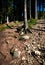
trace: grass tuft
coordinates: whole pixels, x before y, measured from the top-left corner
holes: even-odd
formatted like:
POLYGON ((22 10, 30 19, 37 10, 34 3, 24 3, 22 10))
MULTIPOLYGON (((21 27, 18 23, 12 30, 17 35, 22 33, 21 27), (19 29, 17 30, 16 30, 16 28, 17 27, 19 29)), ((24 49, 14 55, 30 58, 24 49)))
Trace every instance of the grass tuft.
POLYGON ((37 19, 31 19, 29 20, 28 21, 28 26, 29 28, 33 26, 31 25, 36 25, 37 23, 37 19))

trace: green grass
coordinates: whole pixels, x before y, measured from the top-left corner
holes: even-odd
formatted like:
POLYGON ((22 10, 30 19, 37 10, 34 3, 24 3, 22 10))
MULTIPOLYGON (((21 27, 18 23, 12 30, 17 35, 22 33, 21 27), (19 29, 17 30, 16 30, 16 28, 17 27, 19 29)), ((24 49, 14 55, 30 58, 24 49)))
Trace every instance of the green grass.
POLYGON ((17 24, 14 23, 12 24, 7 25, 9 24, 1 24, 0 27, 0 32, 6 29, 8 29, 13 27, 17 24))
POLYGON ((8 26, 4 24, 4 26, 3 24, 0 28, 0 32, 4 30, 10 28, 8 26))
MULTIPOLYGON (((8 29, 14 27, 18 24, 22 24, 24 22, 22 21, 20 22, 16 22, 18 23, 13 22, 8 24, 9 25, 3 24, 1 24, 0 27, 0 32, 6 29, 8 29)), ((29 28, 32 27, 32 26, 37 24, 37 20, 35 19, 31 19, 29 20, 28 21, 28 26, 29 28)), ((22 29, 22 27, 18 28, 21 29, 22 29)))
MULTIPOLYGON (((15 27, 15 26, 23 23, 21 20, 21 22, 17 21, 19 22, 12 22, 8 24, 0 24, 0 32, 6 29, 12 28, 15 27)), ((18 28, 21 29, 23 27, 18 28)))
POLYGON ((32 27, 32 26, 37 24, 37 20, 35 19, 31 19, 29 20, 28 21, 28 26, 29 28, 32 27))

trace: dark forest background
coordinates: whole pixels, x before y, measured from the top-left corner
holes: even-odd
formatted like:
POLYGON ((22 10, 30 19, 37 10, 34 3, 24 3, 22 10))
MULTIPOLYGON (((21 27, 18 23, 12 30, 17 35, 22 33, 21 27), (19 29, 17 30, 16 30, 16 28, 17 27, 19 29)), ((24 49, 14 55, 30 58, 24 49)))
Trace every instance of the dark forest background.
MULTIPOLYGON (((6 22, 6 19, 8 15, 10 21, 19 20, 24 20, 24 0, 0 0, 0 21, 4 22, 2 23, 6 22)), ((45 12, 45 0, 38 0, 38 6, 37 4, 38 8, 38 14, 39 18, 41 18, 45 12)), ((35 18, 35 0, 31 0, 31 12, 32 18, 35 18)), ((27 16, 29 20, 29 14, 30 16, 29 12, 29 8, 30 8, 29 4, 29 0, 27 0, 27 13, 28 11, 27 16)))

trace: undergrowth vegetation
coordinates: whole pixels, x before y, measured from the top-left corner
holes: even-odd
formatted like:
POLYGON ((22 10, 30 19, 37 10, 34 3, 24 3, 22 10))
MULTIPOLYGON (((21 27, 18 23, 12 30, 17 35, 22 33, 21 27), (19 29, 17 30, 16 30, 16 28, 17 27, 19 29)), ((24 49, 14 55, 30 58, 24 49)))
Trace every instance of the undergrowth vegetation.
MULTIPOLYGON (((0 32, 6 29, 15 27, 15 26, 19 24, 20 25, 25 23, 21 21, 22 22, 17 21, 19 22, 14 23, 16 22, 12 22, 8 24, 0 24, 0 32)), ((28 27, 31 28, 32 26, 37 24, 37 20, 32 18, 33 19, 28 20, 28 27)), ((19 27, 20 31, 22 28, 23 27, 19 27)))
POLYGON ((15 26, 15 23, 11 24, 0 24, 0 32, 6 29, 7 29, 11 28, 15 26))
POLYGON ((31 25, 36 25, 37 23, 37 19, 33 19, 33 18, 29 20, 28 21, 28 26, 29 28, 33 26, 31 25))
POLYGON ((0 32, 10 27, 6 26, 8 25, 3 24, 0 28, 0 32))

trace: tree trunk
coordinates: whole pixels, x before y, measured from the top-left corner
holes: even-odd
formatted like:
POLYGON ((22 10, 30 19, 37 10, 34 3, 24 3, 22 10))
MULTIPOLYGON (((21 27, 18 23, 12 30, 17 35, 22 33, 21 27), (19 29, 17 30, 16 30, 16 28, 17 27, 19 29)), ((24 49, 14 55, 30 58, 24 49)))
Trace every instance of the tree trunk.
POLYGON ((44 18, 44 0, 42 2, 42 15, 44 18))
POLYGON ((30 20, 31 18, 31 0, 30 1, 30 20))
POLYGON ((28 27, 27 18, 27 0, 24 0, 24 30, 26 31, 28 27))
POLYGON ((37 19, 37 0, 35 0, 35 19, 37 19))
POLYGON ((9 22, 9 17, 7 15, 7 25, 9 22))

